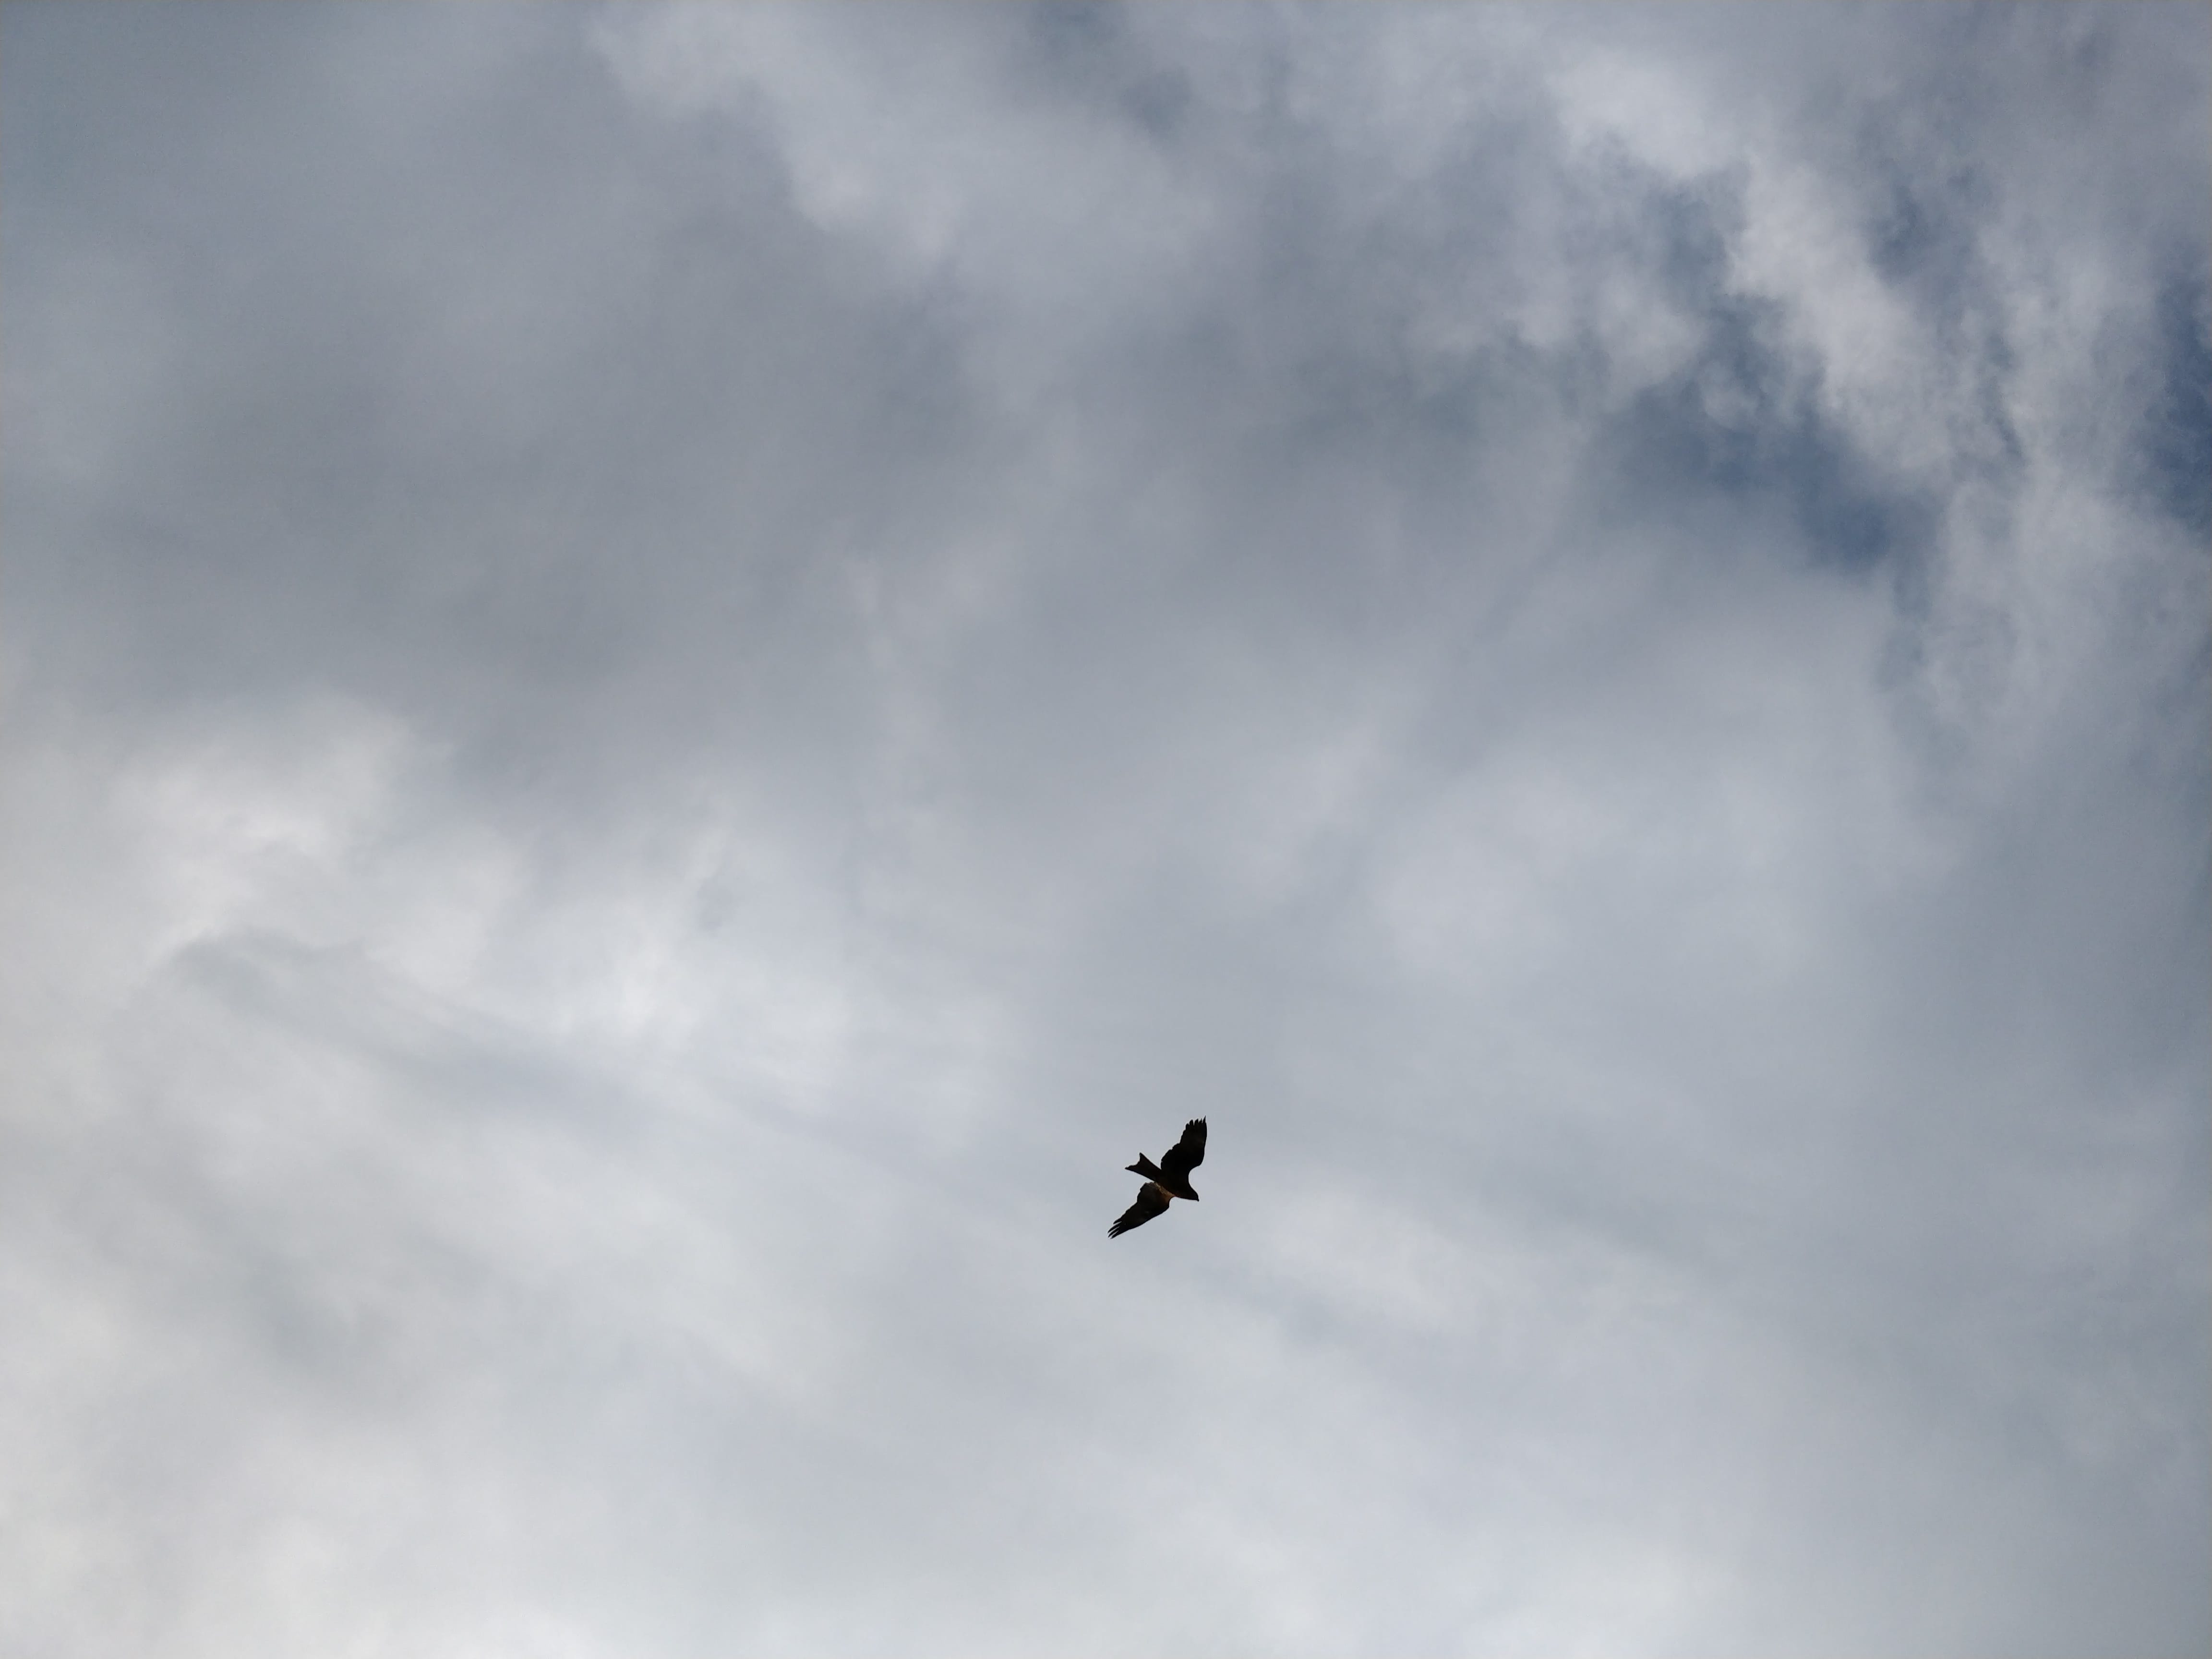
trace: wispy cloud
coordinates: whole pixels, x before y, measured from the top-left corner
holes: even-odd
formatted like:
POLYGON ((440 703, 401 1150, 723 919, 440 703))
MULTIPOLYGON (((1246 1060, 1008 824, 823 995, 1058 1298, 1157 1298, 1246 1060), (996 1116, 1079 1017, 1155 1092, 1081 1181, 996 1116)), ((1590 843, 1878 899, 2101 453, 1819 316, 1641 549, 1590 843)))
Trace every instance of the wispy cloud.
POLYGON ((763 7, 7 9, 0 259, 8 604, 0 779, 0 1646, 44 1653, 2197 1652, 2212 1629, 2212 1211, 2206 509, 2207 27, 2194 9, 763 7), (1109 1246, 1130 1158, 1201 1113, 1213 1126, 1203 1202, 1109 1246))

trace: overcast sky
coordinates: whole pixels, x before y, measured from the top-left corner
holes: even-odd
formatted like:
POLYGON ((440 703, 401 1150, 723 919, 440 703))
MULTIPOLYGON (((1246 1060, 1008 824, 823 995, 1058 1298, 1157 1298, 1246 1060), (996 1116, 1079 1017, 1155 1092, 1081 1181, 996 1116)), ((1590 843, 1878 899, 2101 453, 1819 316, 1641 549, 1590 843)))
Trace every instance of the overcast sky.
POLYGON ((70 6, 20 2, 0 14, 0 1650, 42 1657, 702 1659, 708 1656, 2185 1656, 2212 1645, 2212 8, 70 6), (1209 1117, 1201 1200, 1109 1243, 1134 1159, 1209 1117))

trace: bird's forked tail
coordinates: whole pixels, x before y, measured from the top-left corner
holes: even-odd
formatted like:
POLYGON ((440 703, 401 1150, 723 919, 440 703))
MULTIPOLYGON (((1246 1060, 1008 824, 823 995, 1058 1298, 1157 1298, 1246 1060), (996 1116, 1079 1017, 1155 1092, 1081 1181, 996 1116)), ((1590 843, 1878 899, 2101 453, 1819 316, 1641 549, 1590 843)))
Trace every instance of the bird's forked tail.
POLYGON ((1151 1180, 1164 1180, 1163 1173, 1146 1155, 1140 1153, 1136 1163, 1125 1167, 1130 1171, 1151 1180))

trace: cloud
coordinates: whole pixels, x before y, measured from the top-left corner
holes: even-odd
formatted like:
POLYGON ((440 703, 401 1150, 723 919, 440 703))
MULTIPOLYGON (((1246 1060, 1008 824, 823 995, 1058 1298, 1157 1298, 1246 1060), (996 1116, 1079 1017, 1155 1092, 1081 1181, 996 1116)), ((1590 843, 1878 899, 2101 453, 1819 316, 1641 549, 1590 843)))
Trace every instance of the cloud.
POLYGON ((3 1644, 58 1654, 1123 1651, 2196 1651, 2208 1492, 2207 569, 2203 536, 2206 35, 2190 11, 670 8, 8 15, 0 226, 9 566, 0 1023, 3 1644), (1202 1112, 1214 1125, 1205 1202, 1108 1247, 1129 1158, 1202 1112))

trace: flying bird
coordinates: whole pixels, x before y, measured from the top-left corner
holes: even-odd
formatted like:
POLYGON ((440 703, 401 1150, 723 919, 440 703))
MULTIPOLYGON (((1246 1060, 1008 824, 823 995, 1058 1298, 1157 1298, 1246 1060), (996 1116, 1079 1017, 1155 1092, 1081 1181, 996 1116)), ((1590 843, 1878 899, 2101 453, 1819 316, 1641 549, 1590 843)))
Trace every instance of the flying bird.
POLYGON ((1203 1162, 1207 1133, 1206 1119, 1188 1121, 1178 1142, 1164 1155, 1158 1166, 1141 1152, 1136 1163, 1125 1167, 1147 1179, 1136 1200, 1109 1230, 1109 1238, 1141 1225, 1167 1210, 1173 1197, 1198 1202, 1199 1195, 1189 1184, 1188 1172, 1203 1162))

